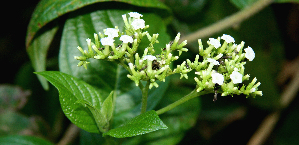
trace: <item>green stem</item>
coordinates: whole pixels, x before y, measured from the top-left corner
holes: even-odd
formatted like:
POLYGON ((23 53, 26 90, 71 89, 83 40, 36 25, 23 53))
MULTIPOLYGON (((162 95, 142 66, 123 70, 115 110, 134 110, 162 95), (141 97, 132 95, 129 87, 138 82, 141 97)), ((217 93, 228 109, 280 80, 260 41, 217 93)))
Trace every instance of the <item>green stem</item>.
POLYGON ((187 39, 188 43, 195 41, 196 41, 200 38, 202 38, 210 36, 225 29, 236 25, 237 24, 238 24, 255 14, 260 11, 264 8, 268 6, 272 3, 273 3, 273 0, 260 0, 250 5, 252 6, 247 7, 236 13, 217 22, 199 30, 186 36, 182 37, 181 36, 180 42, 181 42, 187 39))
POLYGON ((125 64, 123 60, 119 60, 118 63, 122 66, 127 70, 128 70, 131 75, 132 73, 132 72, 128 65, 125 64))
POLYGON ((160 115, 180 105, 180 104, 185 103, 185 102, 198 96, 199 96, 210 93, 209 91, 205 91, 197 92, 196 89, 194 90, 187 95, 173 103, 155 112, 159 115, 160 115))
POLYGON ((146 112, 147 106, 148 93, 149 89, 150 80, 148 80, 146 86, 141 88, 142 94, 142 103, 141 110, 141 114, 146 112))

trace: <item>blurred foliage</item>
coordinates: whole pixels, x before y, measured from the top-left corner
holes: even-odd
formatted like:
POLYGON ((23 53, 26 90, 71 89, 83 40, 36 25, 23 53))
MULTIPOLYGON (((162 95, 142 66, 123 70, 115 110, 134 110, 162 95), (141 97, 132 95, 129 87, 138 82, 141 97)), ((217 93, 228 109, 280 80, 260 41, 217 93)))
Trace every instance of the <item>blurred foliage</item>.
MULTIPOLYGON (((61 137, 69 124, 68 120, 64 117, 59 103, 58 92, 51 84, 48 91, 44 90, 36 76, 32 72, 45 69, 50 70, 63 70, 62 59, 57 53, 66 54, 71 53, 71 49, 65 47, 58 49, 64 43, 64 39, 71 37, 67 32, 68 24, 75 24, 71 21, 82 16, 87 17, 99 11, 107 10, 138 11, 145 13, 145 17, 154 18, 158 21, 151 20, 154 29, 150 30, 161 35, 160 47, 175 37, 176 32, 186 35, 205 27, 250 6, 255 0, 216 0, 212 1, 202 0, 161 0, 166 5, 159 5, 158 0, 151 4, 150 0, 137 4, 137 1, 125 1, 109 2, 90 0, 84 0, 84 3, 70 7, 50 6, 48 11, 52 10, 57 15, 46 17, 40 26, 35 23, 34 36, 27 37, 27 47, 27 51, 33 61, 33 66, 28 62, 24 63, 24 59, 19 60, 20 68, 9 73, 15 74, 9 83, 15 82, 13 85, 0 84, 0 144, 10 144, 18 140, 20 144, 29 140, 33 144, 50 144, 35 137, 19 136, 13 135, 31 135, 41 137, 56 143, 61 137), (62 53, 64 49, 70 49, 66 52, 62 53), (165 24, 168 24, 166 30, 165 24)), ((233 36, 237 43, 245 40, 245 47, 250 46, 254 49, 256 56, 254 62, 249 62, 245 70, 252 77, 256 76, 261 83, 260 89, 264 95, 253 99, 246 99, 245 96, 221 97, 214 103, 212 94, 196 98, 161 116, 162 121, 170 128, 121 141, 125 144, 217 144, 231 143, 246 144, 264 117, 270 112, 280 109, 280 95, 284 87, 277 84, 277 77, 285 60, 286 44, 290 42, 286 33, 286 26, 280 26, 290 24, 279 22, 280 18, 288 21, 287 16, 280 16, 281 11, 280 7, 287 4, 275 4, 274 10, 272 6, 266 8, 243 22, 209 37, 218 37, 224 33, 233 36)), ((279 122, 267 144, 298 144, 298 134, 294 131, 298 128, 299 112, 296 106, 299 100, 295 99, 289 108, 284 111, 279 122)), ((178 99, 196 86, 192 78, 194 72, 190 72, 189 80, 179 80, 177 76, 173 76, 169 81, 171 85, 167 88, 167 82, 163 90, 158 90, 155 94, 159 94, 158 102, 152 102, 152 108, 158 109, 178 99)), ((7 37, 5 32, 0 38, 1 50, 1 59, 8 64, 12 63, 18 55, 13 54, 7 49, 9 45, 16 46, 25 50, 25 46, 20 47, 7 37)), ((76 144, 103 144, 101 135, 89 133, 81 130, 76 144)), ((188 58, 192 60, 198 51, 198 42, 188 43, 189 52, 184 54, 177 64, 188 58)), ((120 97, 124 99, 118 102, 126 101, 134 105, 129 109, 138 108, 137 101, 133 98, 139 95, 134 89, 123 90, 132 96, 130 100, 126 94, 120 97)), ((43 0, 37 9, 46 7, 43 3, 51 3, 53 0, 43 0)), ((298 20, 298 9, 288 9, 296 14, 292 21, 298 20)), ((298 2, 298 0, 275 0, 279 3, 290 2, 298 2)), ((77 77, 88 80, 82 72, 79 72, 77 77)), ((82 30, 91 34, 95 33, 83 26, 82 30)), ((115 119, 120 121, 129 111, 115 119)), ((89 36, 80 36, 80 41, 84 41, 89 36)), ((97 24, 95 31, 101 31, 100 24, 97 24)), ((299 25, 292 25, 293 31, 298 29, 299 25)), ((204 45, 208 38, 202 38, 204 45)), ((25 34, 21 38, 24 45, 25 34)), ((6 72, 13 71, 5 67, 6 72)), ((295 45, 299 46, 299 42, 294 41, 295 45)), ((27 16, 28 22, 30 17, 27 12, 27 16)), ((299 4, 292 4, 297 8, 299 4)), ((39 17, 44 17, 41 12, 39 17)), ((72 50, 76 51, 76 45, 72 50)), ((18 52, 24 56, 24 52, 18 52)), ((31 21, 38 21, 36 18, 31 21)))

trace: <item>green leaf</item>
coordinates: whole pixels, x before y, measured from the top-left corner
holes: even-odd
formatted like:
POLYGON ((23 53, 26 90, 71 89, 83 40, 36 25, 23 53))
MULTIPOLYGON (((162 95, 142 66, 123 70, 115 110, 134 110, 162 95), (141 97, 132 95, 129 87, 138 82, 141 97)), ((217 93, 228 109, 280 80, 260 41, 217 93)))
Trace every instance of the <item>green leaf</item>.
POLYGON ((108 121, 112 118, 113 114, 114 108, 115 107, 113 103, 115 99, 114 100, 113 90, 105 100, 103 103, 101 110, 101 112, 105 117, 108 121))
POLYGON ((144 134, 148 133, 161 129, 167 129, 167 127, 162 121, 154 110, 152 110, 135 117, 126 123, 122 126, 121 127, 109 130, 108 132, 103 134, 104 135, 109 135, 113 137, 120 138, 130 137, 144 134))
POLYGON ((47 141, 43 139, 32 136, 24 136, 14 135, 10 135, 12 136, 8 136, 0 137, 0 144, 3 145, 54 145, 48 141, 47 141))
POLYGON ((244 8, 249 6, 259 0, 230 0, 230 2, 234 4, 234 5, 240 9, 244 8))
POLYGON ((103 99, 99 93, 91 86, 83 81, 64 73, 53 71, 47 71, 45 72, 39 72, 35 73, 44 77, 58 89, 59 93, 59 98, 62 110, 68 119, 73 123, 79 127, 87 131, 97 133, 99 132, 96 121, 95 119, 99 119, 93 117, 88 109, 82 105, 76 102, 83 100, 85 104, 87 101, 89 105, 99 110, 101 108, 101 104, 103 99))
POLYGON ((107 121, 105 117, 101 112, 101 111, 94 106, 92 105, 88 102, 84 100, 80 100, 82 99, 76 101, 76 103, 78 103, 85 107, 87 107, 91 113, 96 123, 98 128, 101 132, 105 132, 105 129, 108 128, 107 124, 109 120, 107 121))
MULTIPOLYGON (((40 71, 45 71, 46 69, 46 62, 47 52, 51 42, 54 36, 58 29, 58 27, 54 27, 47 30, 40 35, 36 37, 32 43, 28 46, 27 51, 27 52, 32 63, 32 65, 35 71, 39 72, 40 71)), ((44 89, 48 90, 49 88, 47 81, 43 77, 39 76, 38 77, 44 89)))
MULTIPOLYGON (((116 27, 117 25, 122 32, 124 25, 121 15, 128 13, 133 10, 99 10, 91 13, 85 12, 72 13, 66 22, 63 32, 62 37, 59 56, 59 65, 60 71, 81 79, 98 89, 98 90, 102 96, 108 96, 111 91, 114 91, 114 96, 116 96, 115 104, 114 117, 112 127, 121 125, 129 119, 139 114, 141 106, 141 90, 127 77, 128 71, 116 63, 107 61, 90 59, 91 63, 87 65, 88 69, 86 70, 82 67, 77 67, 78 61, 74 59, 74 56, 80 56, 81 54, 79 50, 77 50, 77 46, 81 46, 83 49, 87 49, 86 39, 88 38, 93 39, 93 34, 99 32, 103 32, 103 29, 116 27)), ((170 40, 169 36, 166 33, 166 28, 163 24, 162 18, 152 13, 140 12, 142 14, 146 24, 150 25, 148 32, 153 34, 155 33, 159 33, 159 43, 154 45, 156 46, 158 51, 166 45, 170 40)), ((155 107, 162 97, 167 88, 168 83, 166 79, 166 82, 159 82, 159 88, 154 88, 149 91, 147 110, 151 110, 155 107)), ((148 40, 144 39, 145 44, 140 44, 140 50, 144 50, 144 48, 148 46, 148 40)), ((83 9, 82 11, 87 11, 83 9)))
MULTIPOLYGON (((26 46, 28 46, 31 42, 39 30, 51 21, 69 12, 82 8, 82 7, 96 3, 110 1, 108 0, 58 0, 60 1, 54 0, 42 0, 37 6, 34 12, 33 13, 32 18, 29 24, 27 34, 26 42, 26 46)), ((169 10, 164 4, 157 0, 141 0, 143 1, 137 0, 117 0, 115 1, 126 3, 133 5, 144 7, 149 7, 162 9, 169 10)), ((105 5, 104 3, 101 5, 105 5)))

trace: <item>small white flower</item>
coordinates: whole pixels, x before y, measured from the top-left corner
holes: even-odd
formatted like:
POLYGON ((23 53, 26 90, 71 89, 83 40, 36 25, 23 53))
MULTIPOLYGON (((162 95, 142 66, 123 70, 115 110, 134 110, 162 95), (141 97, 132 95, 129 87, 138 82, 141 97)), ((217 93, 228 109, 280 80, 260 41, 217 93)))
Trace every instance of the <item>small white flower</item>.
POLYGON ((252 93, 256 91, 256 88, 252 88, 251 90, 250 88, 250 93, 252 93))
POLYGON ((109 37, 113 37, 111 38, 118 37, 118 35, 119 29, 111 28, 106 28, 105 33, 103 33, 109 37))
POLYGON ((121 41, 123 41, 123 43, 133 43, 133 38, 130 36, 126 35, 122 35, 120 38, 121 41))
POLYGON ((236 49, 238 53, 240 51, 242 46, 240 45, 238 45, 236 49))
POLYGON ((148 60, 152 61, 157 59, 155 56, 151 55, 148 55, 144 56, 142 60, 148 60))
POLYGON ((234 84, 241 83, 242 83, 242 74, 236 71, 233 71, 231 75, 230 76, 230 77, 234 84))
POLYGON ((89 45, 91 43, 91 39, 87 38, 86 40, 89 45))
POLYGON ((207 58, 207 61, 214 65, 220 65, 219 62, 214 59, 211 58, 207 58))
POLYGON ((145 26, 145 21, 142 19, 135 19, 131 24, 135 30, 139 29, 143 29, 145 26))
POLYGON ((221 43, 217 40, 219 39, 209 38, 209 40, 210 44, 214 46, 216 49, 220 47, 221 45, 221 43))
POLYGON ((215 84, 218 83, 216 84, 222 85, 224 81, 224 76, 222 74, 215 72, 211 74, 212 78, 212 82, 215 84))
POLYGON ((100 40, 102 45, 106 46, 107 45, 111 46, 115 44, 112 43, 115 41, 112 37, 106 37, 104 38, 103 38, 100 40))
POLYGON ((134 65, 132 63, 128 63, 129 66, 131 70, 134 70, 134 65))
POLYGON ((255 57, 255 53, 252 48, 248 46, 248 47, 243 50, 247 53, 245 53, 245 57, 250 61, 252 61, 255 57))
POLYGON ((131 15, 129 16, 137 19, 139 19, 141 17, 143 17, 143 15, 138 13, 139 12, 131 12, 127 14, 131 15))
POLYGON ((228 43, 234 42, 232 43, 236 42, 235 41, 233 37, 229 35, 223 34, 224 35, 220 38, 226 41, 228 43))

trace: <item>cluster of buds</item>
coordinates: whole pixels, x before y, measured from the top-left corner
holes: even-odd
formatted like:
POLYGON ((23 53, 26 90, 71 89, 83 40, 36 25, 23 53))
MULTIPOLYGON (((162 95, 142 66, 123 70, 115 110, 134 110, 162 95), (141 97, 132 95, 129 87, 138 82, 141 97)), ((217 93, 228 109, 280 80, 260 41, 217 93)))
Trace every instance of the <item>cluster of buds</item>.
POLYGON ((127 77, 135 82, 137 87, 141 81, 149 81, 150 83, 149 88, 152 88, 153 86, 158 87, 156 80, 165 81, 165 78, 173 73, 169 66, 173 61, 178 59, 179 56, 173 56, 173 51, 179 51, 179 55, 184 51, 189 51, 185 48, 182 48, 188 43, 185 41, 179 44, 178 43, 180 36, 179 32, 177 36, 174 41, 166 45, 166 48, 162 48, 161 54, 155 55, 155 50, 153 45, 160 42, 156 39, 158 39, 159 34, 154 34, 151 36, 148 32, 143 30, 148 29, 149 25, 145 25, 145 21, 141 19, 142 15, 136 12, 130 12, 128 19, 126 14, 122 15, 125 26, 124 32, 120 32, 117 26, 114 28, 108 28, 103 30, 104 34, 100 32, 98 34, 94 34, 94 42, 91 42, 91 39, 86 39, 88 48, 88 51, 84 50, 79 46, 77 47, 82 54, 82 56, 75 56, 74 58, 81 61, 78 64, 78 66, 84 66, 85 69, 87 69, 88 59, 92 58, 97 59, 101 59, 111 61, 117 60, 120 64, 127 68, 130 73, 127 77), (137 52, 140 48, 138 47, 141 41, 144 36, 148 37, 149 43, 148 47, 145 48, 141 57, 137 52), (114 39, 119 37, 120 36, 119 40, 123 43, 117 46, 115 46, 114 39), (99 35, 101 39, 99 41, 99 35))
MULTIPOLYGON (((208 42, 209 47, 203 49, 202 43, 200 39, 198 40, 199 46, 199 55, 197 55, 194 62, 189 61, 191 60, 186 60, 189 67, 192 69, 196 70, 195 74, 199 76, 194 78, 197 84, 197 91, 208 90, 215 90, 215 92, 219 93, 223 96, 238 94, 244 94, 248 97, 249 96, 254 96, 258 95, 262 96, 262 91, 258 91, 258 87, 261 83, 255 78, 247 85, 242 84, 242 86, 238 85, 244 81, 249 79, 249 74, 244 75, 245 65, 247 61, 251 61, 255 58, 255 54, 252 48, 248 46, 248 47, 244 49, 245 52, 243 52, 244 43, 243 41, 238 45, 233 42, 235 42, 234 38, 228 35, 224 34, 222 37, 218 37, 218 39, 210 38, 208 42), (225 40, 221 46, 220 39, 225 40), (200 55, 204 61, 199 62, 200 55)), ((216 94, 214 100, 216 100, 217 95, 216 94)), ((186 69, 184 70, 188 71, 191 69, 186 69)))
MULTIPOLYGON (((157 34, 150 35, 145 29, 149 27, 142 18, 141 20, 142 15, 136 12, 130 12, 128 19, 126 14, 122 15, 125 26, 124 32, 120 32, 118 27, 104 29, 104 34, 100 33, 94 35, 94 43, 89 39, 85 40, 87 41, 88 51, 84 50, 78 46, 79 51, 82 53, 82 56, 75 56, 75 59, 80 60, 77 66, 83 66, 87 69, 87 59, 91 58, 112 61, 116 61, 129 71, 128 78, 135 82, 136 86, 139 86, 141 81, 146 81, 150 83, 148 88, 158 87, 157 80, 164 81, 167 76, 177 73, 180 73, 182 78, 188 79, 188 73, 193 70, 199 76, 194 78, 197 84, 196 90, 199 92, 203 90, 210 91, 215 91, 215 94, 219 93, 223 96, 244 94, 250 96, 262 95, 262 91, 258 91, 258 87, 260 84, 255 77, 246 87, 244 84, 240 86, 242 82, 249 79, 249 74, 244 75, 245 63, 254 59, 255 55, 253 49, 249 46, 243 50, 244 45, 244 41, 237 45, 233 37, 225 34, 217 39, 209 38, 208 47, 204 50, 201 40, 198 40, 199 46, 199 52, 193 63, 188 59, 174 69, 172 70, 170 66, 172 62, 178 59, 182 52, 186 52, 189 50, 183 47, 187 44, 186 40, 179 44, 180 34, 179 32, 173 41, 168 43, 165 48, 161 48, 161 54, 155 54, 154 44, 159 43, 157 34), (139 44, 145 35, 149 39, 149 45, 145 48, 139 48, 139 44), (114 39, 119 37, 119 38, 122 43, 115 47, 114 39), (143 49, 143 54, 141 55, 137 53, 138 49, 143 49), (174 55, 173 51, 178 51, 178 56, 174 55), (221 39, 224 40, 223 44, 220 43, 221 39), (198 61, 201 57, 204 61, 198 61)), ((216 94, 214 99, 218 99, 216 94)))
MULTIPOLYGON (((117 26, 114 28, 107 28, 103 30, 104 34, 100 32, 98 34, 94 33, 94 42, 91 42, 91 39, 86 39, 88 48, 88 51, 84 51, 79 45, 77 48, 82 54, 82 56, 75 56, 74 58, 80 61, 77 66, 84 66, 85 69, 87 69, 88 59, 92 58, 97 59, 104 59, 109 61, 118 60, 126 60, 127 62, 131 62, 137 50, 139 44, 144 35, 149 35, 147 31, 143 32, 143 30, 147 29, 149 26, 145 24, 145 20, 141 19, 142 15, 138 13, 134 12, 130 12, 129 15, 131 16, 127 20, 126 14, 122 16, 125 23, 125 32, 120 32, 117 26), (118 36, 122 44, 116 46, 114 42, 118 36), (100 36, 100 41, 99 39, 100 36)), ((157 34, 154 34, 154 36, 153 37, 157 34)))
MULTIPOLYGON (((156 80, 162 81, 164 82, 166 77, 172 74, 177 73, 178 73, 178 71, 174 71, 169 67, 172 62, 178 59, 182 52, 183 51, 188 51, 188 49, 183 47, 187 44, 187 41, 183 41, 182 43, 178 44, 180 37, 180 33, 178 33, 174 41, 169 43, 170 44, 166 44, 166 47, 161 49, 161 54, 154 56, 154 51, 150 51, 151 46, 150 46, 144 50, 143 56, 140 58, 138 53, 135 54, 135 64, 131 63, 129 63, 130 71, 132 73, 127 75, 130 79, 134 81, 137 87, 139 84, 140 80, 145 81, 150 81, 149 89, 150 88, 154 87, 152 86, 158 87, 156 80), (179 56, 175 56, 173 55, 173 51, 179 51, 179 56)), ((149 39, 151 42, 150 38, 149 39)))

